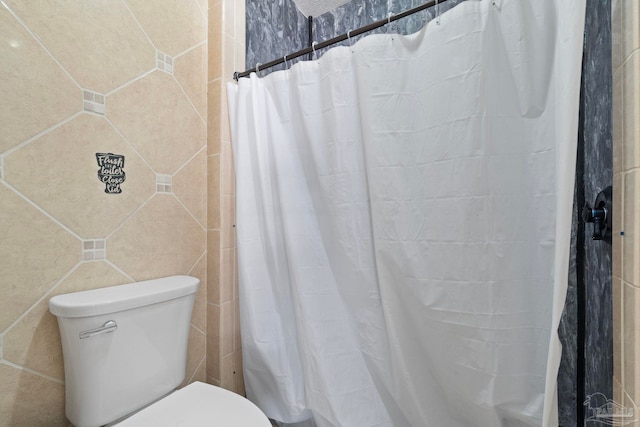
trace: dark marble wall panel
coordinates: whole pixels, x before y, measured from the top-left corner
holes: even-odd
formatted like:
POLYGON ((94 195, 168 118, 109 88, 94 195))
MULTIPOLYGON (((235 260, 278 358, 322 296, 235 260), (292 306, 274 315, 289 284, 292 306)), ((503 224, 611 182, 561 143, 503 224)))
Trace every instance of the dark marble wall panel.
MULTIPOLYGON (((249 68, 254 68, 258 63, 264 64, 272 60, 307 47, 308 41, 307 19, 298 10, 292 0, 265 1, 261 0, 246 0, 246 63, 249 68)), ((284 64, 261 73, 261 76, 273 71, 284 68, 284 64)), ((300 59, 288 63, 290 65, 300 59)))
MULTIPOLYGON (((574 218, 572 226, 572 235, 568 293, 559 333, 563 347, 562 360, 558 377, 559 419, 561 427, 572 427, 578 425, 581 417, 587 418, 591 415, 577 398, 583 399, 595 393, 600 393, 612 399, 613 351, 611 281, 611 246, 604 241, 592 241, 593 229, 592 224, 578 224, 579 219, 575 212, 579 212, 585 201, 592 207, 597 193, 612 183, 612 122, 611 33, 610 0, 587 0, 581 94, 581 112, 579 150, 579 162, 576 180, 576 194, 574 198, 574 218), (578 313, 579 298, 583 293, 584 348, 577 349, 578 322, 582 320, 578 313), (578 372, 578 350, 584 354, 584 374, 578 372), (583 374, 584 388, 579 394, 577 388, 577 377, 583 374), (582 249, 578 250, 577 244, 582 244, 582 249)), ((608 424, 589 421, 586 425, 590 427, 600 427, 608 424)))
POLYGON ((558 389, 558 415, 560 427, 572 427, 577 426, 577 368, 578 364, 577 335, 578 296, 577 287, 577 264, 576 260, 578 228, 578 208, 581 204, 578 200, 578 185, 582 186, 577 179, 574 194, 574 207, 572 219, 569 267, 568 287, 564 309, 558 331, 559 336, 562 346, 562 354, 557 381, 558 389))
MULTIPOLYGON (((598 192, 612 184, 612 78, 611 55, 611 0, 589 0, 587 4, 587 13, 585 32, 585 52, 583 62, 583 98, 584 190, 585 201, 592 206, 598 192)), ((591 240, 593 232, 592 224, 587 224, 585 232, 585 329, 585 396, 602 392, 608 399, 613 399, 613 349, 611 259, 611 245, 604 242, 591 240)), ((589 422, 590 427, 608 424, 589 422)))
MULTIPOLYGON (((367 0, 363 1, 353 1, 318 17, 314 18, 314 41, 323 41, 380 20, 388 18, 390 14, 400 13, 423 4, 425 0, 367 0)), ((436 16, 435 7, 433 7, 389 24, 362 35, 352 38, 351 43, 355 43, 360 38, 370 34, 381 33, 388 33, 411 34, 421 29, 425 24, 436 16)), ((465 0, 447 0, 438 6, 438 12, 442 13, 465 0)), ((348 45, 350 41, 343 41, 341 45, 348 45)))

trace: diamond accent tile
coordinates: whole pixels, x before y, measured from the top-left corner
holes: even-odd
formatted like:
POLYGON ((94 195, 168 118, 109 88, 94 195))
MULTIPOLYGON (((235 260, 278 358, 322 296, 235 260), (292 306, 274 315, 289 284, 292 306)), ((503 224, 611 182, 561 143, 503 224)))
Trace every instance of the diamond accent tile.
POLYGON ((207 33, 206 21, 196 1, 192 0, 177 1, 173 0, 155 0, 151 2, 147 0, 127 0, 127 3, 145 32, 150 38, 158 50, 174 56, 205 40, 207 33))
POLYGON ((157 173, 172 175, 177 170, 206 144, 206 127, 172 76, 158 70, 106 97, 110 108, 106 115, 157 173))
POLYGON ((153 198, 124 223, 107 241, 110 253, 109 257, 111 261, 136 280, 144 280, 157 277, 188 273, 204 252, 205 248, 205 231, 177 201, 173 195, 156 194, 153 198))
POLYGON ((4 330, 32 305, 74 266, 81 260, 81 242, 4 185, 0 184, 0 198, 2 206, 0 210, 0 268, 0 296, 0 332, 4 330))
POLYGON ((77 112, 81 111, 82 107, 79 88, 64 72, 38 43, 10 13, 6 8, 0 6, 0 25, 3 41, 0 45, 0 55, 2 66, 0 73, 0 92, 4 101, 0 103, 0 121, 2 128, 0 135, 0 153, 4 152, 77 112))
POLYGON ((15 187, 37 204, 83 238, 88 239, 102 238, 107 235, 155 192, 154 174, 132 148, 123 140, 103 117, 90 114, 83 114, 6 156, 4 163, 5 180, 15 187), (105 186, 98 177, 98 167, 95 154, 100 152, 118 153, 125 156, 127 179, 121 186, 123 192, 119 194, 105 194, 105 186))
MULTIPOLYGON (((41 0, 36 8, 32 3, 19 0, 4 0, 37 36, 75 80, 83 87, 105 93, 155 67, 155 49, 148 40, 123 2, 117 1, 101 1, 97 2, 41 0)), ((33 67, 40 71, 41 67, 33 67)))
POLYGON ((83 106, 85 111, 91 112, 99 114, 104 115, 106 106, 105 105, 104 95, 89 91, 85 90, 83 93, 83 106))
POLYGON ((83 241, 83 260, 86 261, 97 260, 101 260, 106 258, 106 241, 103 239, 98 239, 94 240, 87 240, 83 241))
POLYGON ((173 73, 173 60, 174 59, 169 56, 159 51, 157 53, 157 68, 171 74, 173 73))
POLYGON ((156 188, 157 192, 164 193, 171 193, 172 191, 172 179, 171 175, 157 174, 156 175, 156 188))

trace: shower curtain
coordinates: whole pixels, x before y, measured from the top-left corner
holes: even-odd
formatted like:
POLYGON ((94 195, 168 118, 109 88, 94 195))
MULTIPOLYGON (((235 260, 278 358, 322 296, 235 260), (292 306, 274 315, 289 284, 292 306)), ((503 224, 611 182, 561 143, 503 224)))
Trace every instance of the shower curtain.
POLYGON ((236 178, 238 263, 244 376, 248 397, 281 425, 431 427, 556 426, 556 379, 561 352, 556 331, 566 294, 585 0, 469 0, 455 7, 412 36, 370 35, 351 47, 335 47, 317 61, 300 62, 290 69, 259 78, 255 75, 228 86, 236 178))

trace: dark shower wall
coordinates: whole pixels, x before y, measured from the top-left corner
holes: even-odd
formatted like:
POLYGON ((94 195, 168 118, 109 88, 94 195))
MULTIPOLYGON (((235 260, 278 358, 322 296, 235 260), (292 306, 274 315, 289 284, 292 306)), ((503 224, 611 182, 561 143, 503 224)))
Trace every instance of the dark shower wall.
MULTIPOLYGON (((611 10, 611 0, 592 0, 587 2, 587 14, 585 26, 585 51, 583 60, 582 103, 582 144, 584 156, 584 192, 585 202, 592 206, 598 193, 606 187, 612 185, 613 177, 612 124, 611 10)), ((592 240, 593 230, 592 224, 585 224, 585 263, 584 267, 585 313, 585 399, 596 393, 601 393, 613 400, 613 328, 612 305, 612 245, 604 242, 592 240)), ((608 424, 588 422, 589 426, 604 426, 608 424)), ((592 415, 588 408, 585 419, 592 415)))
MULTIPOLYGON (((262 0, 247 0, 246 8, 247 46, 246 64, 248 69, 254 68, 257 64, 263 64, 288 54, 308 47, 309 36, 307 18, 296 9, 293 0, 282 0, 275 2, 269 2, 262 0)), ((368 24, 388 17, 390 13, 396 14, 423 4, 426 0, 357 0, 348 3, 313 19, 313 41, 320 42, 368 24)), ((418 13, 373 31, 368 34, 392 32, 404 34, 410 34, 417 31, 427 22, 435 17, 435 12, 432 8, 427 11, 418 13)), ((439 7, 440 14, 465 0, 445 0, 439 7)), ((276 70, 284 69, 283 65, 259 72, 261 77, 276 70)), ((350 42, 354 43, 363 36, 354 37, 350 42)), ((316 52, 319 58, 327 49, 316 52)), ((289 61, 290 65, 305 58, 289 61)), ((341 44, 348 45, 348 40, 341 44)))
POLYGON ((581 106, 575 191, 568 293, 559 333, 563 348, 562 361, 558 377, 559 393, 559 418, 561 427, 572 427, 579 424, 597 427, 611 424, 589 420, 585 422, 592 414, 583 402, 591 395, 601 393, 609 399, 613 399, 613 357, 611 245, 603 241, 593 241, 593 224, 585 224, 579 214, 585 203, 592 207, 597 193, 612 183, 612 86, 611 63, 611 0, 587 0, 581 92, 581 106), (581 324, 584 328, 583 334, 577 333, 581 324), (583 342, 579 343, 577 338, 581 334, 583 342))
MULTIPOLYGON (((611 249, 602 242, 592 242, 587 234, 591 229, 580 222, 578 216, 574 215, 567 301, 559 332, 563 346, 563 355, 558 380, 559 409, 560 427, 576 427, 579 418, 578 409, 582 410, 582 398, 598 391, 611 398, 612 367, 611 300, 611 249), (585 385, 584 392, 578 393, 578 355, 577 344, 579 288, 583 290, 586 312, 583 321, 586 326, 585 385), (584 279, 585 284, 578 285, 578 279, 584 279), (578 243, 584 250, 577 251, 578 243)), ((583 205, 585 200, 592 203, 596 193, 612 181, 611 115, 610 0, 588 0, 585 36, 585 57, 583 69, 583 97, 580 146, 585 165, 576 181, 576 210, 583 205)), ((307 19, 296 8, 292 0, 267 1, 261 0, 246 0, 247 48, 246 65, 251 68, 307 47, 309 37, 307 19)), ((426 0, 356 0, 313 19, 313 40, 320 42, 373 22, 422 4, 426 0)), ((436 15, 432 9, 419 13, 381 28, 375 31, 409 34, 418 30, 436 15)), ((441 13, 465 0, 447 0, 440 5, 441 13)), ((260 76, 284 68, 284 64, 269 70, 260 71, 260 76)))

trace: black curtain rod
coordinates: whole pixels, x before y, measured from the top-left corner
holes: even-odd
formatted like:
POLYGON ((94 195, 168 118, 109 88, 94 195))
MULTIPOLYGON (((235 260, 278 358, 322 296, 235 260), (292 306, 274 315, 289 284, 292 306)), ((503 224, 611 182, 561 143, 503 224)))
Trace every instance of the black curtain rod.
POLYGON ((380 20, 365 26, 349 31, 349 32, 319 43, 315 43, 311 46, 293 53, 289 54, 265 64, 259 64, 254 67, 243 72, 238 72, 234 73, 234 79, 237 80, 240 78, 249 76, 253 72, 257 72, 283 63, 287 60, 291 60, 304 55, 313 53, 315 51, 338 43, 351 38, 378 28, 395 21, 406 17, 446 1, 447 0, 431 0, 421 5, 398 14, 392 15, 388 18, 380 20))

